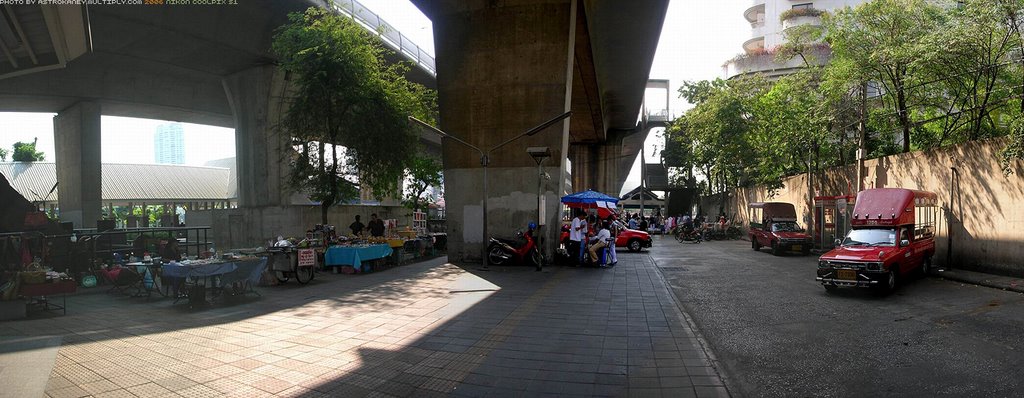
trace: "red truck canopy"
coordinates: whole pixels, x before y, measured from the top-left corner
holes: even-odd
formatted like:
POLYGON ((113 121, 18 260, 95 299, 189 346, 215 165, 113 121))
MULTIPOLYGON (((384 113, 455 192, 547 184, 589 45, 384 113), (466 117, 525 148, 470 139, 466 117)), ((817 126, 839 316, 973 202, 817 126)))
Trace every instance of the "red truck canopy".
POLYGON ((933 192, 896 188, 879 188, 864 190, 858 194, 851 221, 851 226, 883 225, 888 226, 915 224, 915 206, 935 206, 937 202, 937 195, 933 192))
POLYGON ((762 220, 752 220, 752 222, 772 222, 793 221, 797 220, 796 210, 794 205, 790 203, 780 202, 754 202, 749 205, 750 208, 762 208, 762 220))

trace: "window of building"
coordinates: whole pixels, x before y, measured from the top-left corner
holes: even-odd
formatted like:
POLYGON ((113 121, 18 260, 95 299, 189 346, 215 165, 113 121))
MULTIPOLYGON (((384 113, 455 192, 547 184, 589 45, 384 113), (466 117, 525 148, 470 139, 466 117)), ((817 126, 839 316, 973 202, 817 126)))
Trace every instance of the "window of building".
POLYGON ((813 3, 802 3, 800 4, 796 4, 792 6, 792 9, 812 9, 813 7, 813 3))

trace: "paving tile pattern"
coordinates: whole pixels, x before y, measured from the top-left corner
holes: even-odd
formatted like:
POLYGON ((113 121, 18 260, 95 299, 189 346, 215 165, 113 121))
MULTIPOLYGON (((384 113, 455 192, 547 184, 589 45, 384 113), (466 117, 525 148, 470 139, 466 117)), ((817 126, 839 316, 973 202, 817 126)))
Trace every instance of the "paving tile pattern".
POLYGON ((282 397, 599 396, 705 397, 729 396, 694 331, 689 326, 649 256, 645 254, 620 254, 618 266, 606 269, 553 267, 539 274, 528 268, 463 269, 437 260, 366 275, 321 275, 311 284, 259 288, 263 296, 195 310, 163 300, 116 296, 100 293, 69 296, 67 316, 0 323, 0 336, 61 336, 64 340, 53 366, 46 392, 48 397, 229 397, 278 396, 282 397))

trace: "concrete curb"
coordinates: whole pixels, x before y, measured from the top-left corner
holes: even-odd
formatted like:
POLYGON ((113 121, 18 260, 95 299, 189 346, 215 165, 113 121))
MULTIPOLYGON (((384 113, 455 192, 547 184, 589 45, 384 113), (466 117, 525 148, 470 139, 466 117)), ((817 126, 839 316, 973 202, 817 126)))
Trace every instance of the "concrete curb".
POLYGON ((1020 293, 1024 293, 1024 279, 983 273, 956 269, 939 269, 931 271, 930 275, 953 281, 962 282, 982 286, 1020 293))

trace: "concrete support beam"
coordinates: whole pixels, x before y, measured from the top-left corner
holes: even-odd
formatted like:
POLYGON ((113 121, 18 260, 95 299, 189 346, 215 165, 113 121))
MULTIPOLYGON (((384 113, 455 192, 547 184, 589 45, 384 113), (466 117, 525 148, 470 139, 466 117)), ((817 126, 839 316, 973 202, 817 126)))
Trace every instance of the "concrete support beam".
MULTIPOLYGON (((524 0, 509 2, 440 2, 432 10, 438 65, 438 88, 441 129, 486 150, 521 134, 532 127, 571 109, 572 82, 577 10, 576 0, 553 1, 524 0)), ((549 255, 556 245, 560 225, 558 200, 563 188, 561 178, 568 147, 568 120, 530 137, 524 137, 491 154, 491 163, 488 169, 488 231, 490 235, 511 237, 516 229, 524 229, 529 221, 537 219, 538 172, 536 164, 526 151, 529 146, 547 146, 553 155, 545 164, 550 179, 544 182, 546 228, 541 229, 544 253, 549 255)), ((483 247, 482 200, 483 174, 478 153, 449 139, 443 143, 450 259, 479 261, 483 247)))
POLYGON ((54 117, 55 159, 59 194, 58 201, 60 212, 60 220, 64 222, 73 222, 75 228, 93 228, 101 217, 102 201, 101 156, 101 106, 96 102, 79 102, 60 112, 54 117))
MULTIPOLYGON (((571 145, 569 153, 572 166, 572 181, 575 192, 590 189, 617 197, 622 187, 619 181, 619 161, 622 156, 622 149, 621 140, 616 140, 610 136, 608 142, 601 144, 577 144, 571 145)), ((628 173, 628 169, 624 170, 628 173)))
POLYGON ((278 124, 285 109, 283 98, 287 83, 282 73, 271 65, 255 67, 223 78, 223 86, 234 117, 236 147, 237 179, 239 199, 237 204, 242 207, 275 206, 287 204, 289 192, 287 184, 289 153, 289 138, 272 127, 278 124))

